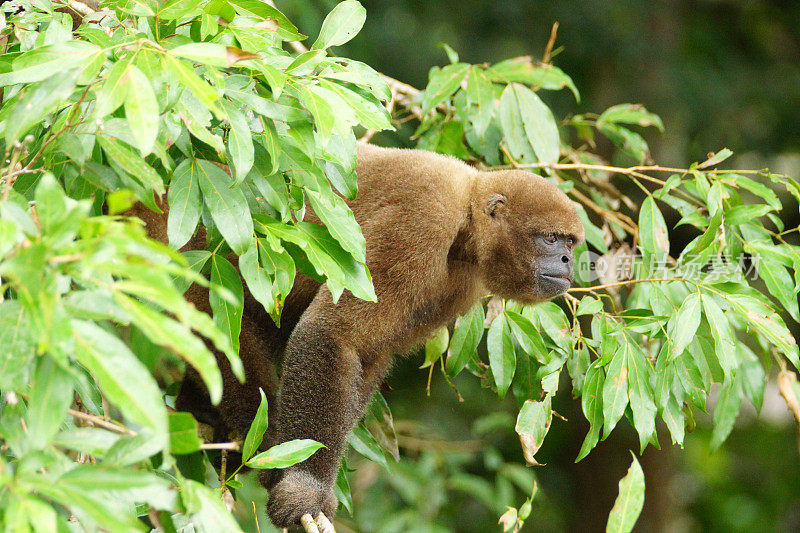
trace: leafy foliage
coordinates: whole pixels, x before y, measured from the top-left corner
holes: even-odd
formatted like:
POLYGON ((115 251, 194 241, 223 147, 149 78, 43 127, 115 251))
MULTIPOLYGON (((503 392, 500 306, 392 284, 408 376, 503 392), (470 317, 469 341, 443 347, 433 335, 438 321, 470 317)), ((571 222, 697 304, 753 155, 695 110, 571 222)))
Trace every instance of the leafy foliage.
MULTIPOLYGON (((0 180, 0 522, 5 528, 65 527, 72 516, 87 530, 127 531, 184 524, 211 531, 240 529, 219 495, 239 489, 238 471, 207 479, 207 453, 191 414, 167 412, 184 364, 193 366, 216 402, 221 396, 221 374, 209 344, 227 357, 236 376, 244 378, 238 350, 245 289, 249 291, 277 323, 297 271, 325 282, 336 300, 346 289, 361 299, 374 299, 363 236, 345 200, 356 197, 355 131, 392 129, 390 110, 415 120, 417 146, 471 160, 477 165, 524 168, 551 178, 579 203, 588 241, 577 249, 579 285, 564 300, 531 307, 509 302, 477 306, 426 344, 424 367, 440 365, 446 381, 465 371, 520 406, 519 416, 500 425, 518 433, 526 460, 531 465, 553 421, 552 403, 565 370, 590 426, 578 458, 584 458, 625 416, 638 432, 641 449, 658 442, 656 419, 661 418, 678 444, 715 388, 713 444, 719 447, 731 431, 744 397, 760 408, 771 360, 800 366, 797 347, 783 316, 799 321, 800 250, 785 241, 778 187, 800 199, 797 181, 771 172, 717 169, 733 154, 724 149, 684 170, 652 166, 642 127, 664 128, 659 117, 639 105, 619 104, 600 114, 573 115, 558 124, 546 103, 546 91, 567 89, 580 96, 570 77, 553 65, 516 57, 493 65, 468 65, 448 46, 449 65, 434 68, 422 93, 386 79, 363 63, 334 55, 329 48, 344 44, 360 30, 367 13, 356 0, 341 2, 329 15, 310 50, 289 54, 283 43, 306 38, 278 9, 257 0, 123 1, 88 16, 74 32, 71 18, 47 2, 20 0, 3 4, 4 53, 0 59, 0 147, 5 155, 0 180), (167 244, 150 240, 137 220, 119 215, 137 201, 155 211, 168 204, 167 244), (636 167, 611 168, 589 150, 598 135, 606 138, 636 167), (192 282, 209 288, 212 317, 195 309, 182 296, 192 282), (639 209, 610 180, 612 173, 641 190, 644 198, 639 209), (697 235, 681 250, 671 238, 675 217, 697 235), (174 251, 204 234, 205 250, 174 251), (310 208, 325 225, 301 221, 310 208)), ((460 471, 447 480, 449 490, 469 494, 495 511, 507 530, 518 529, 529 515, 536 484, 520 465, 501 465, 496 484, 460 471), (513 508, 513 482, 528 499, 513 508)), ((380 396, 348 440, 356 452, 383 465, 400 454, 389 407, 380 396)), ((282 468, 306 459, 321 446, 313 441, 292 441, 258 453, 268 422, 265 398, 242 446, 243 461, 252 468, 282 468)), ((633 469, 619 498, 640 504, 643 482, 633 469)), ((421 505, 428 494, 412 483, 397 483, 407 505, 421 505)), ((627 506, 609 518, 611 530, 629 530, 636 518, 627 506)), ((336 487, 343 505, 353 507, 345 468, 336 487)), ((397 466, 400 477, 431 467, 423 463, 397 466)), ((412 511, 398 514, 393 528, 415 523, 412 511)))

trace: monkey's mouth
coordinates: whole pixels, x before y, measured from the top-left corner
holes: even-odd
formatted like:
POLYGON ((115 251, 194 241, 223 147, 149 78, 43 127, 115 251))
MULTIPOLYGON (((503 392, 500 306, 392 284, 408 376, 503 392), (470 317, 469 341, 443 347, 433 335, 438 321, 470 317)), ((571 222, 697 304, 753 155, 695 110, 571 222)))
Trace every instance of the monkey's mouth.
POLYGON ((540 273, 539 275, 542 286, 545 290, 545 292, 552 294, 560 294, 566 292, 570 287, 572 283, 572 279, 571 276, 557 275, 552 275, 540 273))

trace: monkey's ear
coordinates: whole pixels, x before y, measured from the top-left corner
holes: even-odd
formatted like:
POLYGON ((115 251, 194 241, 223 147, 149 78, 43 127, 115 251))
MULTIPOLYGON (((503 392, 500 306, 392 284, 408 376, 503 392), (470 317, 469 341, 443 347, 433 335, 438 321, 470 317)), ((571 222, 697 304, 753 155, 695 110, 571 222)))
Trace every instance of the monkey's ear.
POLYGON ((494 217, 499 213, 502 207, 505 203, 507 199, 503 194, 495 193, 490 196, 486 204, 485 211, 489 216, 494 217))

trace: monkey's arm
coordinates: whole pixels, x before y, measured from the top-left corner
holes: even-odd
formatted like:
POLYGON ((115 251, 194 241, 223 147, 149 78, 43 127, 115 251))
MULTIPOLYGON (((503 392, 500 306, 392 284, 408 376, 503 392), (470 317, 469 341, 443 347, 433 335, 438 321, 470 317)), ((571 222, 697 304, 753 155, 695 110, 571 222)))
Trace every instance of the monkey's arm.
POLYGON ((398 328, 395 318, 398 308, 386 302, 372 303, 361 301, 349 295, 343 295, 338 305, 334 305, 329 291, 323 287, 303 316, 288 341, 282 373, 281 396, 278 422, 278 442, 304 438, 317 440, 326 446, 304 462, 282 471, 274 471, 269 474, 270 495, 268 509, 272 521, 280 527, 296 524, 302 515, 308 513, 315 517, 320 510, 330 517, 334 514, 337 503, 332 490, 344 449, 346 436, 363 413, 364 408, 389 365, 394 348, 389 332, 398 328))

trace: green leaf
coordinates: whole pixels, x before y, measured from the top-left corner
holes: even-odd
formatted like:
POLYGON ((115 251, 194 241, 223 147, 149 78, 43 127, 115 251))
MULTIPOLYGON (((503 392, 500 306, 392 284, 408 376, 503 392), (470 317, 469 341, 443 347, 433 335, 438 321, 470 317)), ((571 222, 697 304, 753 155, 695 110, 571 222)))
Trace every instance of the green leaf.
POLYGON ((60 73, 72 69, 77 69, 92 62, 98 54, 104 54, 103 50, 96 45, 82 40, 71 40, 29 50, 14 59, 12 63, 12 71, 0 74, 0 86, 4 86, 23 83, 31 83, 47 79, 60 73))
POLYGON ((300 101, 313 115, 316 130, 325 138, 329 137, 332 133, 345 134, 349 133, 352 126, 356 125, 358 121, 352 108, 345 100, 334 91, 315 85, 304 85, 298 90, 300 101))
POLYGON ((551 396, 548 394, 543 401, 526 400, 523 405, 516 420, 515 431, 519 436, 523 451, 523 454, 528 465, 536 465, 540 464, 535 460, 534 455, 541 446, 550 426, 552 419, 552 413, 551 396))
POLYGON ((318 50, 343 44, 351 40, 362 28, 366 19, 366 10, 358 1, 352 0, 347 0, 337 4, 335 8, 328 14, 323 22, 318 38, 312 46, 312 50, 318 50))
POLYGON ((714 424, 710 446, 712 451, 716 451, 726 439, 732 430, 740 409, 741 403, 741 389, 740 384, 741 378, 737 375, 736 379, 730 380, 720 388, 717 396, 717 400, 714 406, 714 424))
POLYGON ((482 303, 477 303, 466 314, 456 320, 454 330, 449 345, 446 366, 447 372, 452 376, 458 375, 467 364, 471 358, 475 357, 477 349, 484 332, 484 324, 485 316, 482 303))
POLYGON ((366 458, 383 466, 388 468, 388 463, 384 455, 382 447, 368 430, 362 421, 356 425, 352 431, 347 437, 347 441, 353 449, 366 458))
POLYGON ((603 310, 603 305, 602 301, 590 296, 585 296, 580 302, 577 309, 576 314, 577 316, 586 315, 593 315, 598 313, 603 310))
POLYGON ((268 401, 262 389, 258 388, 261 396, 261 400, 255 417, 248 431, 243 445, 242 454, 242 460, 246 461, 251 458, 262 442, 264 434, 268 427, 268 401))
MULTIPOLYGON (((734 153, 730 150, 725 148, 713 154, 704 162, 697 165, 696 169, 701 169, 709 167, 714 166, 724 161, 730 157, 734 153)), ((663 132, 663 126, 661 129, 663 132)))
POLYGON ((423 116, 431 110, 442 102, 449 98, 460 86, 471 66, 464 63, 456 63, 444 67, 440 69, 435 67, 431 71, 429 77, 429 82, 423 94, 422 109, 423 116))
POLYGON ((264 62, 255 62, 268 84, 272 92, 273 99, 277 99, 279 98, 288 79, 288 77, 284 72, 269 64, 264 62))
POLYGON ((467 102, 471 105, 477 106, 477 112, 471 117, 476 133, 479 137, 483 137, 491 121, 495 106, 493 86, 482 69, 472 65, 467 80, 467 102))
POLYGON ((180 99, 176 104, 176 107, 183 123, 191 134, 201 141, 209 145, 220 155, 224 152, 224 144, 222 139, 219 135, 210 133, 209 128, 211 117, 210 113, 189 91, 184 91, 180 99))
POLYGON ((273 22, 279 24, 276 33, 281 39, 291 41, 300 41, 305 40, 306 36, 298 32, 298 30, 284 14, 274 7, 260 0, 228 0, 227 3, 231 5, 238 14, 248 17, 255 17, 262 20, 270 19, 273 22))
POLYGON ((23 306, 17 300, 6 300, 0 306, 0 345, 2 349, 0 353, 0 389, 21 389, 27 381, 30 368, 36 350, 37 335, 23 306))
POLYGON ((633 459, 626 475, 619 481, 619 494, 610 513, 606 529, 607 533, 628 533, 632 530, 638 519, 644 504, 644 497, 645 485, 643 472, 635 456, 631 454, 633 459))
MULTIPOLYGON (((268 171, 265 168, 265 177, 276 175, 279 169, 281 141, 274 124, 272 120, 265 120, 263 136, 261 138, 261 142, 256 149, 257 153, 261 147, 269 154, 270 167, 268 171)), ((259 160, 257 157, 255 163, 257 168, 261 168, 259 165, 259 160)), ((279 177, 283 183, 283 177, 279 176, 279 177)), ((277 212, 282 210, 276 208, 277 212)), ((285 190, 285 181, 283 187, 285 190)))
POLYGON ((198 8, 202 1, 203 0, 169 0, 158 6, 158 9, 156 13, 157 18, 165 21, 176 20, 191 14, 195 17, 200 11, 195 12, 198 8))
POLYGON ((586 238, 586 242, 593 246, 603 254, 607 254, 609 251, 607 244, 605 242, 605 235, 603 230, 594 225, 589 219, 582 205, 577 207, 577 212, 585 230, 586 238))
POLYGON ((230 67, 238 61, 248 59, 257 59, 261 57, 232 46, 226 46, 221 44, 209 42, 194 42, 178 46, 170 50, 171 54, 187 59, 194 62, 217 67, 225 68, 230 67))
POLYGON ((501 96, 499 112, 500 121, 503 131, 505 140, 513 156, 520 161, 529 162, 538 161, 547 165, 555 163, 558 159, 559 151, 559 136, 557 126, 551 111, 532 91, 521 85, 513 83, 506 87, 501 96))
POLYGON ((272 280, 272 300, 267 308, 276 324, 280 325, 280 314, 283 303, 293 286, 295 275, 295 263, 291 256, 280 244, 275 237, 257 239, 257 245, 261 264, 265 272, 272 280))
POLYGON ((168 189, 168 199, 169 209, 167 221, 167 235, 171 246, 178 249, 185 245, 193 236, 200 218, 202 204, 198 174, 198 170, 196 162, 190 159, 184 159, 175 170, 168 189))
POLYGON ((26 418, 27 437, 26 442, 33 449, 40 449, 45 447, 55 435, 64 421, 67 411, 73 400, 73 381, 71 375, 63 368, 57 365, 52 358, 44 356, 40 358, 33 374, 26 418))
POLYGON ((222 501, 219 492, 212 489, 198 482, 183 478, 180 485, 183 502, 191 518, 191 522, 195 530, 204 533, 220 532, 241 533, 242 529, 222 501))
POLYGON ((89 493, 81 488, 77 488, 67 483, 59 483, 41 476, 29 476, 25 482, 32 490, 51 501, 63 506, 81 522, 88 523, 96 522, 102 529, 122 533, 132 533, 141 531, 141 524, 131 510, 125 508, 107 494, 89 493))
POLYGON ((664 131, 664 126, 659 116, 653 113, 648 112, 641 104, 621 104, 610 107, 600 115, 597 120, 598 125, 605 123, 619 123, 632 124, 644 127, 654 126, 662 132, 664 131))
POLYGON ((149 79, 135 65, 130 65, 127 74, 127 82, 128 86, 124 103, 126 117, 137 146, 142 156, 146 156, 152 151, 159 129, 160 120, 158 103, 149 79))
MULTIPOLYGON (((790 315, 796 322, 800 322, 800 311, 798 308, 798 300, 797 293, 794 289, 794 283, 791 278, 785 267, 778 262, 767 256, 762 254, 758 259, 756 265, 759 275, 764 281, 771 294, 780 302, 790 315)), ((747 244, 744 250, 748 250, 747 244)))
POLYGON ((487 347, 490 365, 498 391, 499 398, 503 399, 512 381, 516 367, 516 360, 511 333, 505 313, 501 313, 492 321, 487 337, 487 347))
POLYGON ((606 378, 603 387, 603 411, 604 425, 603 440, 607 437, 616 425, 624 412, 628 402, 628 353, 630 349, 627 342, 623 342, 615 352, 611 361, 607 368, 606 378))
POLYGON ((675 396, 670 395, 664 408, 661 415, 670 432, 672 442, 683 446, 685 431, 685 416, 682 409, 682 405, 676 400, 675 396))
POLYGON ((715 351, 721 367, 725 375, 726 379, 730 378, 738 363, 735 354, 735 346, 729 320, 727 320, 719 306, 711 295, 704 294, 701 298, 706 317, 710 326, 711 332, 715 342, 715 351))
POLYGON ((300 76, 310 74, 320 63, 325 55, 325 51, 310 50, 299 54, 289 65, 285 67, 284 71, 295 76, 300 76))
POLYGON ((452 63, 459 63, 459 58, 458 54, 452 47, 445 43, 439 43, 438 46, 444 49, 448 57, 448 60, 452 63))
POLYGON ((214 320, 221 330, 228 334, 235 351, 239 352, 239 337, 241 330, 241 325, 244 301, 244 295, 240 275, 228 260, 215 253, 212 258, 211 273, 211 284, 223 287, 232 293, 236 297, 236 302, 230 302, 220 297, 215 291, 211 291, 209 297, 209 303, 213 312, 214 320))
POLYGON ((782 204, 776 193, 770 188, 763 184, 741 175, 735 174, 720 174, 719 179, 727 183, 731 182, 736 186, 746 190, 755 195, 761 198, 771 207, 777 211, 782 210, 782 204))
POLYGON ((333 109, 330 104, 323 95, 319 94, 308 86, 303 85, 298 90, 299 99, 302 104, 313 116, 316 129, 324 136, 330 136, 332 130, 336 122, 333 109))
POLYGON ((235 173, 235 186, 243 181, 253 166, 254 160, 254 146, 250 128, 244 115, 236 106, 226 99, 222 99, 221 102, 223 109, 227 115, 230 126, 227 146, 231 156, 232 169, 235 173))
POLYGON ((197 167, 197 174, 204 201, 219 231, 237 255, 243 254, 251 244, 253 235, 253 224, 246 198, 238 186, 231 188, 233 184, 231 177, 221 169, 211 162, 202 159, 194 161, 197 167))
POLYGON ((513 311, 507 310, 505 313, 508 323, 514 336, 525 352, 534 357, 544 364, 548 351, 545 345, 540 332, 536 328, 525 316, 513 311))
POLYGON ((367 428, 370 434, 374 436, 384 450, 390 453, 396 462, 400 462, 400 456, 397 438, 392 413, 385 399, 382 394, 377 392, 368 406, 364 421, 364 424, 367 428))
POLYGON ((164 60, 168 67, 181 83, 180 86, 188 88, 195 97, 218 117, 222 116, 221 110, 216 102, 220 96, 218 91, 206 82, 195 73, 192 67, 188 65, 183 61, 167 54, 164 60))
POLYGON ((272 447, 248 460, 245 464, 250 467, 259 469, 272 468, 285 468, 304 461, 324 446, 320 443, 316 441, 308 439, 299 439, 286 442, 272 447))
POLYGON ((643 163, 647 159, 649 152, 649 148, 646 142, 639 134, 621 126, 607 122, 598 122, 597 126, 600 131, 617 146, 639 163, 643 163))
POLYGON ((449 343, 449 333, 447 327, 442 327, 433 333, 427 341, 425 345, 425 360, 423 364, 420 368, 426 368, 438 361, 447 348, 449 343))
POLYGON ((64 73, 59 73, 52 76, 32 87, 25 87, 14 101, 13 105, 5 122, 5 137, 7 146, 11 146, 16 141, 22 139, 31 127, 41 123, 46 116, 55 111, 68 99, 74 89, 78 73, 75 71, 64 73))
POLYGON ((161 177, 143 158, 127 145, 113 138, 103 135, 98 135, 97 140, 104 151, 111 161, 142 184, 146 189, 151 189, 160 195, 164 193, 164 185, 161 177))
POLYGON ((249 291, 256 300, 261 303, 268 312, 272 312, 275 306, 276 302, 273 298, 273 287, 271 282, 267 277, 265 270, 259 265, 259 255, 258 246, 251 246, 245 253, 240 256, 238 265, 241 274, 247 285, 249 291))
POLYGON ((53 442, 54 444, 71 450, 80 451, 93 456, 103 456, 109 449, 113 445, 120 439, 120 435, 111 431, 99 428, 81 427, 77 427, 60 432, 55 438, 53 442))
POLYGON ((798 347, 795 339, 789 331, 781 317, 768 308, 756 309, 749 308, 735 301, 732 302, 738 313, 742 315, 752 327, 772 343, 779 348, 795 367, 800 370, 800 359, 798 355, 798 347))
POLYGON ((349 469, 347 467, 346 462, 344 460, 337 473, 337 480, 333 489, 338 501, 342 504, 347 511, 352 515, 352 496, 348 476, 349 469))
POLYGON ((353 110, 360 124, 367 128, 378 130, 394 129, 391 123, 391 116, 386 108, 375 101, 366 98, 360 94, 348 88, 336 83, 330 83, 325 80, 321 80, 321 84, 338 94, 353 110))
POLYGON ((660 262, 669 252, 669 244, 667 227, 665 221, 652 196, 648 196, 643 203, 640 211, 639 220, 639 234, 641 247, 644 252, 654 255, 660 262))
POLYGON ((576 100, 580 102, 580 95, 572 79, 559 68, 549 64, 534 64, 529 56, 523 56, 502 61, 486 70, 492 81, 504 83, 517 82, 533 86, 533 89, 560 90, 566 87, 570 89, 576 100))
POLYGON ((161 398, 161 392, 149 371, 121 340, 90 321, 71 320, 77 359, 97 381, 104 395, 126 418, 152 430, 159 439, 166 445, 167 426, 167 413, 161 398))
POLYGON ((581 397, 582 409, 584 414, 590 425, 589 431, 582 445, 576 461, 577 462, 586 457, 591 450, 595 447, 599 440, 600 432, 603 422, 603 400, 602 396, 604 383, 604 374, 601 366, 594 363, 587 371, 585 377, 581 397))
MULTIPOLYGON (((214 404, 221 399, 222 387, 221 375, 215 358, 200 338, 194 335, 186 324, 182 324, 123 294, 115 294, 115 300, 122 308, 130 314, 133 323, 154 343, 174 351, 179 354, 197 370, 209 391, 210 398, 214 404)), ((220 343, 215 342, 218 348, 220 343)), ((196 328, 199 324, 193 324, 196 328)))
POLYGON ((356 260, 362 263, 366 261, 366 241, 352 212, 343 199, 331 191, 318 192, 307 188, 306 193, 314 212, 325 225, 330 233, 344 249, 351 253, 356 260))
POLYGON ((741 342, 737 344, 737 354, 741 362, 740 367, 742 374, 742 385, 745 393, 752 403, 758 413, 762 407, 766 385, 768 381, 765 374, 764 368, 756 355, 745 344, 741 342))
POLYGON ((700 323, 701 319, 701 301, 699 293, 695 292, 690 294, 685 298, 677 312, 669 320, 667 327, 668 338, 671 342, 670 359, 673 359, 682 353, 693 339, 700 323))
POLYGON ((641 452, 655 434, 655 418, 657 410, 654 401, 654 393, 650 384, 652 368, 641 349, 637 347, 630 352, 628 359, 628 391, 634 426, 639 435, 641 452))
POLYGON ((351 254, 344 250, 323 226, 306 222, 300 222, 294 225, 288 225, 279 223, 270 219, 259 217, 258 225, 260 231, 294 244, 301 248, 320 276, 327 276, 327 284, 336 302, 345 288, 349 289, 356 297, 370 301, 377 300, 368 270, 365 265, 354 260, 351 254))
POLYGON ((201 441, 198 435, 198 424, 194 417, 189 413, 183 412, 170 412, 168 415, 170 446, 170 452, 177 455, 193 453, 200 449, 201 441))

